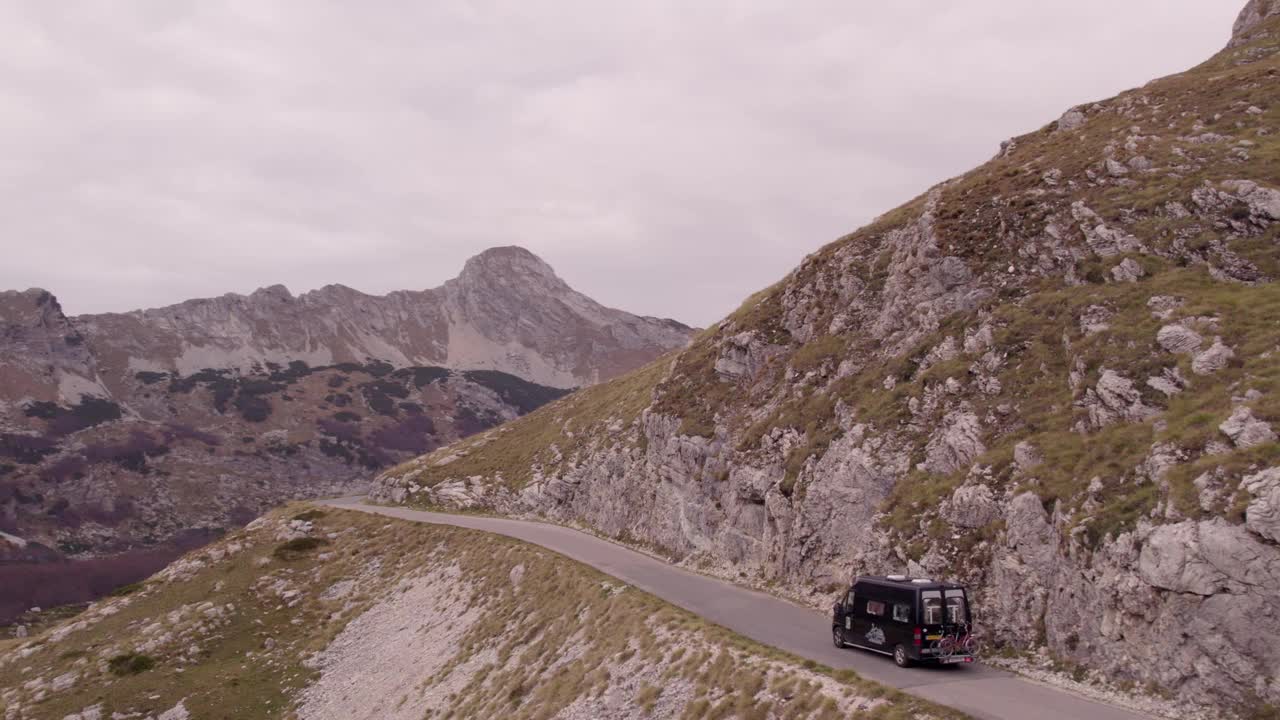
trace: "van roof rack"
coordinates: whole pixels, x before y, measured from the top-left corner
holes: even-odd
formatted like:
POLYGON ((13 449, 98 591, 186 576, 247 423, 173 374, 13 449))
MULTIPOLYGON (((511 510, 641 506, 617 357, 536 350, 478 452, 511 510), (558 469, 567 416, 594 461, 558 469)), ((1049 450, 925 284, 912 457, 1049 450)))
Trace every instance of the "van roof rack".
POLYGON ((914 578, 900 574, 881 576, 872 576, 860 575, 855 578, 855 583, 869 583, 900 587, 952 589, 964 589, 964 584, 951 581, 928 578, 914 578))

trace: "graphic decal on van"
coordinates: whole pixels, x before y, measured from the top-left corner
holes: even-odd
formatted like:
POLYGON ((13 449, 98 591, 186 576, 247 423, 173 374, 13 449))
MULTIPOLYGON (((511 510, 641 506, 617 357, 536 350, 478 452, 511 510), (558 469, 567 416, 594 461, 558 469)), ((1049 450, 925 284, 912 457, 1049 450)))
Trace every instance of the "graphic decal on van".
POLYGON ((883 645, 885 641, 885 635, 883 630, 874 624, 866 635, 867 640, 878 645, 883 645))

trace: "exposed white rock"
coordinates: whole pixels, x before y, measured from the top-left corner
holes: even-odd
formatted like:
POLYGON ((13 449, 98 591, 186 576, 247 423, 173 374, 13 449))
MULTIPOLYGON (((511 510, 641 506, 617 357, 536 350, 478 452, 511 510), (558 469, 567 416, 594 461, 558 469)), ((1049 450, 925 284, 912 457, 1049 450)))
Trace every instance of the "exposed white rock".
POLYGON ((716 372, 723 376, 736 379, 753 373, 760 363, 763 343, 756 340, 756 333, 752 331, 747 331, 729 338, 722 346, 715 365, 716 372))
POLYGON ((949 413, 943 420, 938 429, 932 436, 925 449, 926 459, 921 465, 923 470, 940 474, 947 474, 966 467, 986 450, 981 440, 981 422, 975 414, 965 409, 949 413))
POLYGON ((1043 457, 1037 448, 1030 442, 1024 441, 1016 444, 1014 450, 1014 461, 1015 465, 1019 471, 1026 473, 1039 466, 1043 461, 1043 457))
POLYGON ((1214 344, 1206 350, 1195 355, 1192 362, 1192 371, 1199 375, 1207 375, 1217 372, 1226 367, 1229 362, 1235 357, 1234 351, 1223 342, 1221 338, 1216 338, 1214 344))
POLYGON ((990 323, 983 322, 978 328, 966 330, 963 345, 964 352, 973 355, 984 352, 991 347, 994 342, 993 332, 990 323))
POLYGON ((1140 264, 1131 258, 1126 258, 1111 270, 1111 274, 1114 280, 1118 282, 1136 282, 1145 276, 1145 272, 1140 264))
POLYGON ((1219 429, 1230 438, 1235 445, 1240 448, 1250 448, 1261 444, 1275 441, 1277 436, 1268 423, 1254 417, 1252 409, 1246 406, 1242 406, 1235 409, 1230 418, 1219 425, 1219 429))
POLYGON ((1080 319, 1080 329, 1086 336, 1110 330, 1110 321, 1114 313, 1103 305, 1090 305, 1082 313, 1080 319))
POLYGON ((1147 379, 1147 385, 1163 394, 1167 397, 1171 397, 1182 392, 1183 388, 1177 383, 1164 376, 1155 376, 1147 379))
POLYGON ((318 679, 302 691, 297 711, 301 719, 360 717, 394 720, 417 720, 425 715, 433 699, 415 692, 404 696, 398 689, 411 687, 447 664, 457 651, 460 640, 482 614, 482 604, 474 601, 474 594, 455 565, 444 572, 417 578, 349 623, 315 660, 321 672, 318 679), (422 608, 432 608, 431 614, 423 615, 422 608), (414 662, 403 662, 404 657, 414 657, 414 662))
POLYGON ((1186 302, 1179 298, 1171 296, 1153 296, 1148 301, 1147 306, 1151 311, 1153 316, 1159 319, 1168 320, 1178 308, 1186 302))
POLYGON ((1272 468, 1243 478, 1242 486, 1253 495, 1253 499, 1246 509, 1246 527, 1257 534, 1274 542, 1280 543, 1280 468, 1272 468))
POLYGON ((1140 252, 1145 250, 1141 242, 1131 234, 1108 226, 1099 215, 1087 207, 1083 201, 1077 201, 1071 207, 1071 213, 1090 248, 1100 257, 1107 257, 1127 252, 1140 252))
POLYGON ((958 488, 944 505, 942 512, 943 517, 954 525, 969 528, 976 528, 984 526, 1001 515, 1001 509, 995 500, 991 489, 984 484, 963 486, 958 488))
POLYGON ((1148 158, 1144 156, 1139 155, 1131 158, 1128 162, 1129 168, 1139 172, 1144 172, 1152 169, 1154 166, 1153 162, 1148 158))
POLYGON ((1143 544, 1137 568, 1142 579, 1154 587, 1181 593, 1191 593, 1207 597, 1224 592, 1245 594, 1255 587, 1280 587, 1280 549, 1263 547, 1245 528, 1231 524, 1220 518, 1208 521, 1181 523, 1156 527, 1143 544), (1257 563, 1260 556, 1274 557, 1271 563, 1257 563))
POLYGON ((1252 31, 1266 20, 1280 13, 1280 3, 1275 0, 1250 0, 1235 21, 1232 38, 1228 47, 1236 47, 1250 41, 1252 31))
POLYGON ((1096 429, 1120 421, 1139 422, 1157 414, 1158 410, 1144 404, 1140 393, 1131 381, 1113 370, 1104 369, 1094 388, 1088 389, 1081 405, 1088 411, 1091 425, 1096 429))
POLYGON ((190 714, 185 705, 185 700, 181 700, 176 705, 162 713, 158 716, 157 720, 189 720, 190 714))
POLYGON ((1173 353, 1192 353, 1199 349, 1203 341, 1202 337, 1194 331, 1180 324, 1171 324, 1163 327, 1158 331, 1157 342, 1167 351, 1173 353))
POLYGON ((50 685, 53 692, 61 692, 69 689, 75 685, 79 678, 79 673, 72 671, 60 675, 54 678, 50 685))
POLYGON ((1086 123, 1087 119, 1084 113, 1078 109, 1073 108, 1065 113, 1061 117, 1057 122, 1057 129, 1061 131, 1069 131, 1074 130, 1082 126, 1086 123))

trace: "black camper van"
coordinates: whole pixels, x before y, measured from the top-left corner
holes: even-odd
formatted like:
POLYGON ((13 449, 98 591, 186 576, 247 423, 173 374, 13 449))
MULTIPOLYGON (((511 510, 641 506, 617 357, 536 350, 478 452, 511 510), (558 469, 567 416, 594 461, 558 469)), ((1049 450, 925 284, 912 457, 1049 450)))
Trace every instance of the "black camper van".
POLYGON ((845 595, 834 605, 832 622, 833 642, 840 648, 851 646, 891 655, 900 667, 906 667, 915 662, 964 663, 974 662, 974 645, 971 614, 964 585, 896 575, 885 577, 857 577, 845 595))

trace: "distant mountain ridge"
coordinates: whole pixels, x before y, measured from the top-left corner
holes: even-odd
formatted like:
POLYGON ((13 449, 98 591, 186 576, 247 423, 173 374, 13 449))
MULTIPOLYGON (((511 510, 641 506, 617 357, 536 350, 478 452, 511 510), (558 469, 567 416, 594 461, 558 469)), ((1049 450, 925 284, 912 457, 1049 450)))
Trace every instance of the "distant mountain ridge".
POLYGON ((295 297, 281 286, 136 312, 68 317, 52 294, 43 290, 0 292, 0 530, 19 540, 0 539, 0 622, 27 607, 87 598, 152 571, 182 550, 242 523, 286 499, 363 491, 372 472, 522 415, 576 387, 612 377, 686 344, 693 330, 674 321, 644 318, 602 306, 566 285, 545 262, 523 248, 492 248, 469 260, 459 277, 436 289, 371 296, 336 284, 295 297), (59 563, 63 557, 94 558, 92 565, 59 563))
POLYGON ((295 297, 281 284, 259 289, 247 296, 233 294, 187 301, 166 307, 122 313, 83 315, 73 319, 110 375, 141 371, 191 373, 207 368, 248 370, 255 364, 301 360, 313 365, 379 360, 397 367, 427 366, 504 371, 540 384, 563 388, 593 384, 626 371, 658 355, 686 344, 693 329, 673 320, 642 317, 603 306, 569 287, 548 264, 527 250, 515 246, 490 249, 468 260, 459 276, 434 289, 392 292, 383 296, 369 295, 341 285, 330 285, 295 297))

